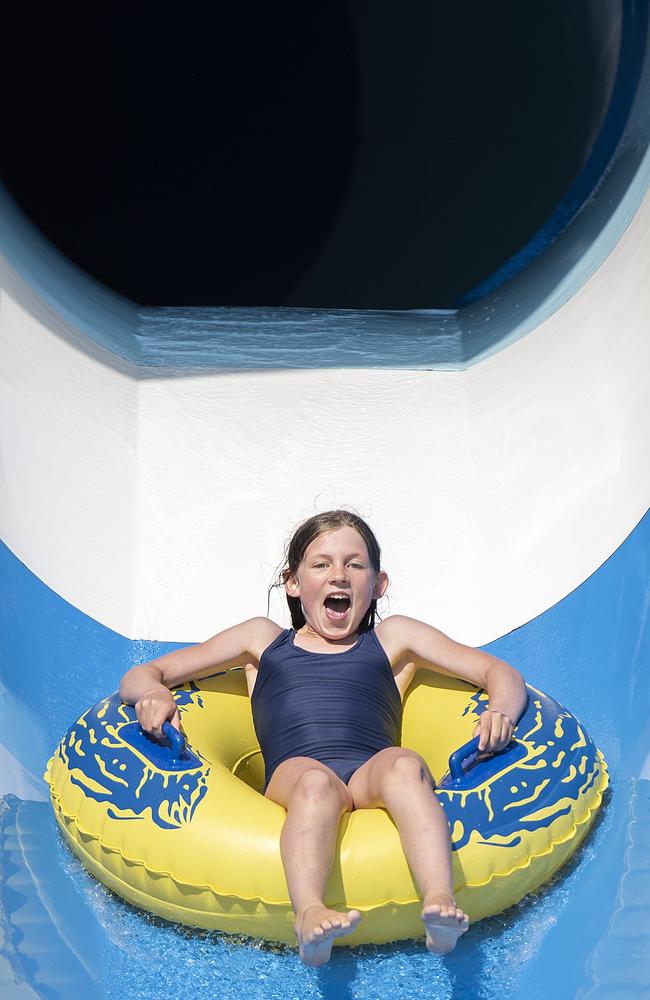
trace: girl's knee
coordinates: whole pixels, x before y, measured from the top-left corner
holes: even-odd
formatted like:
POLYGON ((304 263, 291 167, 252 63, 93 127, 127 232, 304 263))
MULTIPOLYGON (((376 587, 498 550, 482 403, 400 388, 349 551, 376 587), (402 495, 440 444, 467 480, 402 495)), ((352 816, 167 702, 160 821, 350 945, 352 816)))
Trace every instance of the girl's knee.
POLYGON ((395 755, 383 776, 382 786, 411 787, 415 784, 424 784, 434 790, 435 783, 427 764, 421 756, 413 751, 395 755))
POLYGON ((351 807, 347 801, 350 796, 343 784, 337 776, 319 768, 306 768, 299 776, 294 786, 291 797, 292 799, 297 796, 303 799, 319 800, 336 799, 343 810, 351 807))

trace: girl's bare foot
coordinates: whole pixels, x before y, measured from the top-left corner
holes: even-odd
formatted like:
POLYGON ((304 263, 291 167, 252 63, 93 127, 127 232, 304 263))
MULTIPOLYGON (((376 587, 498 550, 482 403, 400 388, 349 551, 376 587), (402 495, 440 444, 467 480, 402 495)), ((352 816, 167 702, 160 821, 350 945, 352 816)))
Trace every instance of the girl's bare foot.
POLYGON ((335 938, 352 932, 361 918, 361 912, 353 909, 345 913, 330 909, 321 904, 312 904, 297 914, 294 929, 298 938, 300 958, 307 966, 322 966, 329 960, 333 944, 335 938))
POLYGON ((444 891, 430 893, 425 897, 423 909, 421 914, 426 930, 426 945, 429 951, 439 954, 445 954, 453 950, 459 937, 468 929, 469 920, 466 914, 456 906, 453 896, 444 891))

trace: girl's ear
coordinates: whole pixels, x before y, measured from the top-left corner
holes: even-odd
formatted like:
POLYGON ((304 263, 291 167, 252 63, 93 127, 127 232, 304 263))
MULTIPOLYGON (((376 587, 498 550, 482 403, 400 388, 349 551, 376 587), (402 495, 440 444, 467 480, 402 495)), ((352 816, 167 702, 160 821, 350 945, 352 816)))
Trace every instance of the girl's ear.
POLYGON ((296 578, 290 575, 285 578, 284 584, 285 590, 287 594, 291 597, 298 597, 300 588, 298 582, 296 578))
POLYGON ((378 599, 383 596, 388 586, 389 580, 387 573, 381 570, 377 575, 373 592, 373 598, 378 599))

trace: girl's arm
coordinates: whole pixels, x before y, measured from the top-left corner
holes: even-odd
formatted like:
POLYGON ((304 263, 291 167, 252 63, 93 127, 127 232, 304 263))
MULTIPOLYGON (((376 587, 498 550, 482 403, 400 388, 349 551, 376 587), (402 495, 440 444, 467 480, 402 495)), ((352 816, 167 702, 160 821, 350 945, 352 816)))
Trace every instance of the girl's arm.
POLYGON ((486 690, 489 698, 489 707, 481 716, 473 734, 480 736, 479 751, 494 752, 503 748, 510 741, 515 726, 526 705, 527 695, 522 675, 506 662, 478 649, 458 643, 440 631, 422 622, 403 616, 392 616, 381 623, 381 637, 390 651, 391 659, 396 659, 406 654, 412 654, 418 665, 454 675, 486 690))
POLYGON ((121 679, 119 693, 123 703, 135 705, 136 715, 143 729, 161 739, 163 723, 169 719, 176 728, 180 728, 180 715, 169 688, 213 674, 248 661, 258 662, 262 652, 282 630, 268 618, 254 618, 219 633, 205 642, 173 651, 146 663, 132 667, 121 679))

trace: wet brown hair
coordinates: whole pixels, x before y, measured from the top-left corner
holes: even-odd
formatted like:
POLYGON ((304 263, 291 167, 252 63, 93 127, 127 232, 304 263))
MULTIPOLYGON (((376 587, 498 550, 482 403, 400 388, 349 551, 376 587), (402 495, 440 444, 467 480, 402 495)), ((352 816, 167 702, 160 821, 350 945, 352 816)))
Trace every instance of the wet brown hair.
MULTIPOLYGON (((312 516, 298 526, 286 547, 284 564, 273 586, 283 586, 289 578, 295 575, 303 559, 308 546, 319 536, 345 526, 349 526, 356 530, 366 543, 371 566, 377 574, 380 570, 380 548, 376 538, 370 527, 362 518, 350 511, 339 509, 325 512, 312 516)), ((300 599, 286 595, 293 627, 296 631, 305 625, 300 599)), ((375 622, 377 599, 373 598, 367 611, 359 625, 359 631, 366 631, 374 628, 375 622)))

